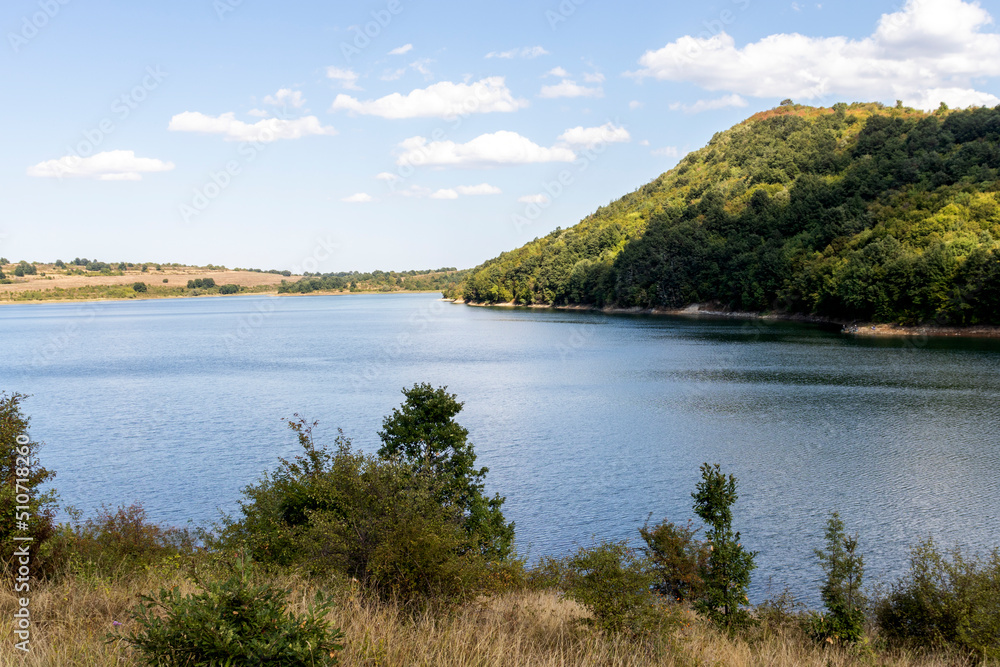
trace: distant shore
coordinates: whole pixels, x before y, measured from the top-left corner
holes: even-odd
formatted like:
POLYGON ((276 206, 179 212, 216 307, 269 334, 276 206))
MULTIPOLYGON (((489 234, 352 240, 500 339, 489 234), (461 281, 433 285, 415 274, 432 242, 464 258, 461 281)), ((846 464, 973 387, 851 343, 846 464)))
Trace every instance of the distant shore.
POLYGON ((981 325, 961 327, 927 324, 908 326, 894 324, 851 322, 807 315, 734 311, 721 310, 706 304, 694 304, 683 309, 654 308, 650 309, 584 306, 580 305, 557 306, 544 304, 521 305, 510 302, 491 304, 466 302, 461 299, 445 299, 453 303, 479 307, 532 308, 556 310, 589 311, 610 314, 659 315, 690 317, 778 320, 808 323, 841 328, 841 333, 858 336, 907 337, 945 337, 1000 338, 1000 326, 981 325))

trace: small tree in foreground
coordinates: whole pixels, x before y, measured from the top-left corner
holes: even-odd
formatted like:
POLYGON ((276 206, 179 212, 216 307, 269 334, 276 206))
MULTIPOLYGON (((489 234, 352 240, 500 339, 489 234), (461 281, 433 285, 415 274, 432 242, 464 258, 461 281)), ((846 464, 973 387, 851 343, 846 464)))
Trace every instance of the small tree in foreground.
POLYGON ((718 464, 712 466, 706 463, 701 466, 702 480, 696 486, 696 492, 692 493, 694 501, 694 512, 710 527, 706 534, 710 552, 708 563, 702 574, 705 584, 704 595, 695 604, 696 609, 718 625, 732 631, 750 624, 750 615, 743 605, 749 603, 747 593, 756 554, 743 548, 739 541, 741 533, 732 531, 732 506, 738 498, 735 477, 722 474, 718 464))
POLYGON ((604 542, 590 548, 581 548, 577 553, 565 560, 570 572, 566 583, 567 595, 587 608, 593 614, 593 622, 606 631, 639 633, 648 627, 656 617, 651 589, 655 576, 642 556, 625 541, 617 542, 604 542))
POLYGON ((863 635, 865 616, 864 608, 866 600, 862 591, 863 557, 858 551, 858 535, 850 536, 845 533, 844 523, 835 511, 828 520, 825 536, 826 548, 815 552, 826 575, 826 580, 821 589, 821 595, 827 610, 828 615, 813 617, 812 632, 819 639, 833 638, 849 642, 857 642, 863 635))
POLYGON ((687 526, 678 526, 666 520, 651 528, 648 523, 638 530, 646 544, 644 551, 657 577, 652 589, 657 593, 679 602, 696 600, 700 598, 704 591, 704 581, 701 574, 707 567, 710 552, 707 544, 696 538, 699 529, 692 528, 690 520, 687 526))

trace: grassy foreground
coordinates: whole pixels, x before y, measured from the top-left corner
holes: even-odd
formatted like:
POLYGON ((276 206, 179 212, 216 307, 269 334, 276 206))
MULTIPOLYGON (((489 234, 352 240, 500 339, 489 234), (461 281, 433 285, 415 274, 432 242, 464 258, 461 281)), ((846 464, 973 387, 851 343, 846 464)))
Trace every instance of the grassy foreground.
MULTIPOLYGON (((338 601, 328 617, 345 635, 339 664, 363 666, 428 666, 537 667, 575 665, 621 667, 653 665, 816 666, 876 665, 895 666, 947 666, 969 664, 953 655, 910 653, 867 646, 849 648, 813 642, 798 629, 791 617, 767 618, 749 635, 733 639, 688 612, 676 631, 654 642, 621 635, 609 636, 584 622, 588 612, 556 591, 521 588, 500 592, 449 610, 412 613, 402 606, 376 601, 349 583, 309 581, 290 574, 266 576, 267 581, 289 591, 289 611, 303 612, 320 585, 338 601)), ((173 565, 154 567, 124 582, 73 574, 33 586, 31 601, 35 634, 28 655, 13 648, 11 620, 17 602, 7 586, 0 595, 4 642, 0 646, 0 665, 99 667, 143 664, 123 642, 106 640, 110 632, 130 630, 129 613, 142 594, 174 586, 191 593, 197 588, 175 561, 173 565)))

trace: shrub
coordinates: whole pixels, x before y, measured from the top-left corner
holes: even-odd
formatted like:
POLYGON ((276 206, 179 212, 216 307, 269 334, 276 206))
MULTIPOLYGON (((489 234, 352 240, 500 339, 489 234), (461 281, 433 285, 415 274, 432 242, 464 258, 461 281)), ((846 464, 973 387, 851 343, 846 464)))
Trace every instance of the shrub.
POLYGON ((137 282, 133 284, 133 290, 137 293, 147 293, 148 289, 147 285, 143 282, 137 282))
POLYGON ((276 472, 244 490, 240 521, 227 520, 221 530, 221 543, 228 548, 246 544, 256 560, 281 566, 294 566, 316 573, 336 573, 355 578, 384 598, 398 598, 402 603, 451 602, 467 599, 485 586, 489 571, 482 556, 471 548, 459 509, 440 502, 441 484, 432 476, 414 475, 407 466, 353 452, 349 440, 339 435, 336 454, 315 446, 312 435, 313 425, 301 421, 288 423, 297 434, 305 454, 291 461, 283 460, 276 472))
POLYGON ((102 505, 94 518, 79 522, 80 513, 72 508, 67 508, 73 522, 61 525, 51 542, 53 549, 53 557, 59 559, 72 573, 109 579, 122 579, 142 572, 149 567, 170 557, 193 553, 194 541, 188 531, 175 528, 164 528, 150 522, 144 509, 139 503, 113 509, 102 505))
POLYGON ((5 257, 0 257, 0 266, 6 265, 10 264, 9 260, 5 257))
POLYGON ((60 259, 57 259, 54 264, 55 269, 56 268, 65 269, 66 267, 65 263, 60 259))
POLYGON ((201 286, 207 289, 216 287, 216 281, 212 278, 205 278, 201 280, 202 285, 201 286))
POLYGON ((336 652, 343 648, 338 642, 344 635, 337 629, 331 629, 325 615, 333 605, 333 600, 318 593, 307 613, 299 615, 286 611, 285 599, 289 593, 267 585, 252 585, 248 579, 248 567, 238 562, 235 573, 226 581, 201 584, 202 592, 182 596, 177 589, 161 589, 158 596, 141 596, 141 601, 132 614, 139 628, 120 638, 137 650, 145 664, 160 667, 185 667, 227 665, 273 665, 283 667, 312 667, 337 664, 336 652))
POLYGON ((219 287, 219 294, 224 295, 235 294, 239 292, 240 290, 239 286, 234 284, 226 284, 219 287))
POLYGON ((566 590, 568 596, 583 605, 592 613, 594 623, 606 631, 640 633, 649 627, 655 617, 654 600, 650 588, 656 576, 639 553, 628 545, 627 541, 615 542, 603 542, 591 548, 582 548, 567 561, 570 572, 566 590))
POLYGON ((163 280, 162 278, 162 283, 166 284, 167 283, 169 282, 169 279, 165 278, 163 280))
POLYGON ((490 560, 502 561, 509 557, 513 548, 514 523, 506 523, 501 510, 504 499, 497 494, 490 498, 484 495, 484 480, 489 468, 475 469, 476 456, 472 444, 467 441, 468 431, 453 420, 464 405, 442 387, 435 389, 425 382, 403 390, 406 401, 385 418, 379 435, 383 443, 377 454, 384 459, 401 461, 417 476, 433 478, 440 488, 439 502, 444 505, 456 507, 463 515, 466 530, 474 547, 490 560))
POLYGON ((1000 550, 995 549, 987 556, 976 557, 965 554, 957 547, 948 554, 940 552, 930 538, 919 543, 911 550, 909 572, 891 586, 888 593, 874 604, 875 617, 879 627, 886 636, 906 642, 938 648, 951 646, 981 658, 1000 658, 1000 550))
POLYGON ((57 496, 54 491, 39 493, 38 487, 54 477, 55 473, 40 466, 38 458, 39 443, 28 436, 29 419, 21 414, 20 405, 25 395, 15 394, 0 394, 0 488, 0 565, 7 574, 16 573, 22 554, 17 552, 29 543, 31 575, 42 575, 51 567, 51 563, 37 558, 54 531, 54 516, 57 496), (14 537, 31 537, 32 542, 17 541, 14 537))
POLYGON ((25 275, 25 271, 23 266, 21 265, 17 265, 14 269, 12 274, 18 277, 22 277, 25 275))
POLYGON ((740 533, 732 530, 732 506, 738 498, 735 477, 722 474, 718 464, 711 466, 706 462, 702 467, 702 481, 696 485, 696 492, 692 493, 695 513, 709 526, 706 537, 711 549, 707 567, 703 569, 701 575, 705 583, 704 595, 695 604, 696 609, 718 625, 732 631, 751 624, 751 617, 742 605, 749 602, 747 591, 756 554, 743 548, 740 542, 740 533))
POLYGON ((863 556, 857 552, 857 535, 851 536, 846 535, 843 522, 835 511, 829 518, 825 535, 827 548, 815 552, 827 577, 820 592, 828 613, 824 616, 812 616, 810 632, 817 639, 832 638, 854 643, 862 638, 864 628, 866 599, 861 589, 863 576, 863 556))
POLYGON ((659 594, 680 602, 697 600, 703 595, 705 587, 701 574, 707 567, 710 552, 707 544, 695 538, 699 529, 692 528, 690 520, 685 528, 665 520, 651 529, 646 523, 639 531, 646 544, 644 551, 656 575, 653 590, 659 594))

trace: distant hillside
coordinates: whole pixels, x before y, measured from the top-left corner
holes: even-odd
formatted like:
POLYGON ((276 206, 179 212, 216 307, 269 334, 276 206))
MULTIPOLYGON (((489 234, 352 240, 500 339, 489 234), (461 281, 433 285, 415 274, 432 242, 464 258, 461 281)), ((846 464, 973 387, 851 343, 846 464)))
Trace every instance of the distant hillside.
POLYGON ((707 146, 685 157, 675 168, 565 230, 559 230, 491 260, 473 270, 453 296, 484 303, 505 302, 659 308, 678 308, 706 301, 726 309, 811 314, 832 318, 905 323, 932 322, 962 325, 1000 322, 1000 108, 928 113, 876 104, 839 104, 830 109, 788 105, 756 115, 713 138, 707 146))
POLYGON ((469 272, 469 270, 458 271, 455 267, 445 267, 440 269, 419 271, 414 270, 401 272, 377 270, 369 273, 353 272, 344 272, 321 274, 307 274, 299 280, 294 282, 283 281, 279 289, 279 293, 310 293, 319 291, 384 292, 409 291, 446 291, 451 292, 457 289, 469 272))

